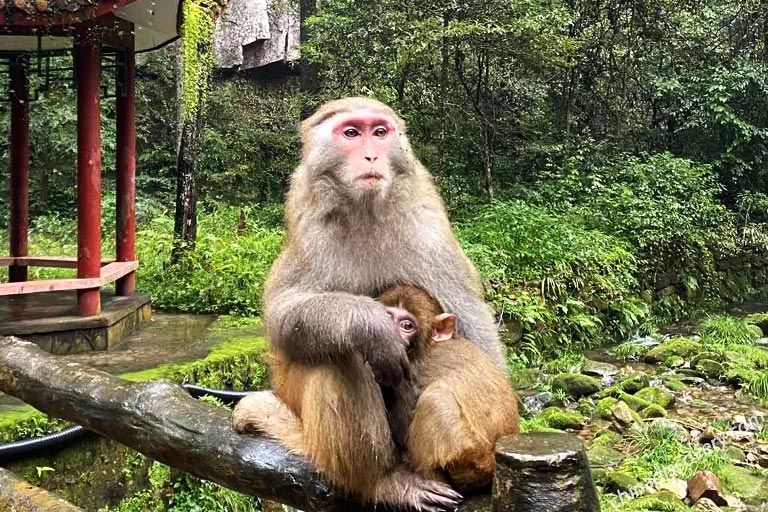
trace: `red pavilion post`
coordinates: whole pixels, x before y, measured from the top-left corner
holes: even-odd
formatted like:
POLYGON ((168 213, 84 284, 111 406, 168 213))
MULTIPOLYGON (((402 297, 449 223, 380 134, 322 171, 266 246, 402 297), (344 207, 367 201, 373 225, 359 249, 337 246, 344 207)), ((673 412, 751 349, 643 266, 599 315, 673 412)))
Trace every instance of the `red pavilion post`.
MULTIPOLYGON (((29 196, 29 98, 26 61, 23 57, 16 56, 10 60, 10 101, 11 105, 10 164, 10 232, 10 257, 23 257, 28 255, 28 218, 29 196)), ((22 282, 28 279, 27 266, 11 265, 9 269, 9 282, 22 282)))
MULTIPOLYGON (((132 47, 118 54, 124 68, 124 85, 122 93, 117 95, 116 129, 116 194, 117 198, 116 213, 116 261, 121 262, 136 260, 135 245, 135 169, 136 165, 135 96, 135 55, 132 47)), ((133 295, 135 288, 135 271, 116 281, 116 295, 133 295)))
MULTIPOLYGON (((78 245, 77 278, 99 277, 101 264, 100 230, 101 206, 100 89, 101 64, 100 59, 100 40, 98 32, 91 33, 87 26, 81 26, 76 32, 74 49, 75 75, 77 83, 77 149, 78 245)), ((88 316, 100 314, 100 288, 78 290, 78 315, 88 316)))

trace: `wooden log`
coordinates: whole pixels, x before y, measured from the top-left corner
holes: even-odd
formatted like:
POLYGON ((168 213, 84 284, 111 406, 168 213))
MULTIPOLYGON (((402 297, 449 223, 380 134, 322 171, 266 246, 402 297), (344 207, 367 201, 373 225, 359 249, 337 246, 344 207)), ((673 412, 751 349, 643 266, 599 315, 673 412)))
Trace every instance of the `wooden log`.
MULTIPOLYGON (((328 484, 300 457, 289 453, 275 441, 262 437, 237 434, 230 426, 230 410, 195 400, 179 386, 168 382, 133 383, 83 365, 53 356, 33 344, 14 337, 0 337, 0 391, 17 397, 45 413, 74 422, 136 450, 156 460, 243 493, 278 502, 309 512, 344 512, 372 510, 347 499, 328 484)), ((467 512, 486 509, 487 497, 477 498, 484 504, 482 509, 475 507, 476 500, 471 500, 460 509, 467 512)))
POLYGON ((9 471, 0 467, 0 510, 4 511, 25 512, 37 512, 41 511, 52 512, 83 512, 81 508, 75 506, 45 490, 34 486, 19 478, 9 471))

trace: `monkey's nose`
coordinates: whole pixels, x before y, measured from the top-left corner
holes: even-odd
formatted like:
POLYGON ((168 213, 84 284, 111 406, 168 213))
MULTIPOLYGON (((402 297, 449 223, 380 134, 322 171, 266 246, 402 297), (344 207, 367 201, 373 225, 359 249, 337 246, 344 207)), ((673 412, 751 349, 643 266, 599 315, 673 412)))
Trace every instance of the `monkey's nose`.
POLYGON ((376 161, 378 157, 374 156, 365 156, 364 158, 371 163, 376 161))

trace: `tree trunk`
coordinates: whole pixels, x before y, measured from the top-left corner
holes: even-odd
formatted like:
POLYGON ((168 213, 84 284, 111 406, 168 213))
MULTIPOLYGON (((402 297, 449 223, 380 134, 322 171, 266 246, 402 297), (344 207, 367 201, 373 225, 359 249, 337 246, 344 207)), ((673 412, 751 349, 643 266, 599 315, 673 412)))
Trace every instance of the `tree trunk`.
MULTIPOLYGON (((177 171, 174 225, 174 239, 171 260, 174 263, 178 262, 182 254, 188 250, 194 249, 197 231, 197 197, 196 176, 199 162, 200 142, 204 106, 202 85, 198 88, 197 94, 198 98, 197 105, 193 116, 186 116, 182 110, 179 114, 179 121, 180 125, 177 155, 177 171)), ((178 75, 181 82, 181 68, 178 75)), ((178 52, 181 53, 181 45, 178 52)))

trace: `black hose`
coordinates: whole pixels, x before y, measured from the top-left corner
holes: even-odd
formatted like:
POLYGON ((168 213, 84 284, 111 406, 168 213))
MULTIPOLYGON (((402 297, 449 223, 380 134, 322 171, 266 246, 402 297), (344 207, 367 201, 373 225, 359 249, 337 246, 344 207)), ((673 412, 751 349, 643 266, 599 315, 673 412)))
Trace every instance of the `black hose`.
POLYGON ((183 384, 183 386, 192 397, 199 398, 202 396, 211 396, 220 400, 225 404, 229 406, 233 406, 242 398, 250 392, 246 392, 225 390, 215 390, 191 384, 183 384))
MULTIPOLYGON (((0 444, 0 464, 16 459, 30 455, 41 450, 55 448, 81 439, 92 433, 89 430, 79 425, 75 425, 58 432, 44 435, 38 437, 0 444)), ((204 396, 212 396, 217 398, 227 405, 231 406, 235 404, 249 392, 242 392, 223 390, 216 390, 189 384, 181 385, 192 397, 197 398, 204 396)))

